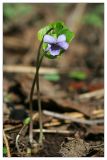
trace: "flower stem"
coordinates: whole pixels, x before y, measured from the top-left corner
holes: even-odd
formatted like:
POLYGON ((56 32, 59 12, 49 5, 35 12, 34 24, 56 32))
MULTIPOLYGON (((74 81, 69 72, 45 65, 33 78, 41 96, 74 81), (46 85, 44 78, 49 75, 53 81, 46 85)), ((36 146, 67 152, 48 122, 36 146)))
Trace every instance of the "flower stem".
MULTIPOLYGON (((39 67, 38 69, 37 76, 36 87, 37 85, 37 89, 38 103, 39 117, 39 125, 40 129, 39 142, 41 145, 43 142, 43 131, 42 118, 42 110, 41 103, 40 94, 39 81, 39 67)), ((40 64, 42 62, 43 56, 41 57, 41 61, 40 64)))
POLYGON ((35 84, 38 76, 39 66, 40 68, 39 60, 40 56, 40 52, 42 44, 42 42, 41 42, 38 50, 37 61, 37 66, 36 73, 34 77, 34 80, 33 81, 31 90, 30 95, 29 105, 30 109, 30 120, 31 118, 30 125, 29 138, 31 145, 33 142, 33 130, 32 132, 33 126, 33 122, 32 118, 33 114, 33 110, 32 103, 34 90, 35 84))
MULTIPOLYGON (((33 119, 32 121, 33 111, 32 102, 34 90, 35 84, 36 82, 37 90, 38 102, 39 118, 39 125, 40 129, 39 142, 40 143, 42 144, 43 142, 43 134, 42 119, 42 113, 41 102, 40 97, 39 82, 39 69, 44 56, 45 53, 46 55, 45 51, 41 56, 40 58, 40 54, 43 42, 43 38, 42 40, 39 47, 37 57, 37 67, 36 71, 32 85, 30 95, 29 105, 30 109, 30 120, 31 118, 30 124, 29 139, 29 140, 32 145, 33 141, 33 130, 32 132, 33 128, 33 119)), ((47 34, 52 30, 54 29, 52 28, 51 28, 45 33, 47 34)))

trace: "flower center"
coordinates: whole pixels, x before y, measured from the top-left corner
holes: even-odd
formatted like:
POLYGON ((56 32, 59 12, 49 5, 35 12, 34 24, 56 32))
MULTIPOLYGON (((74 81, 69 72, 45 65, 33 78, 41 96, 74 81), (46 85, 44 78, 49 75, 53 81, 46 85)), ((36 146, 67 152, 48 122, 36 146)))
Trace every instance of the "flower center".
POLYGON ((52 44, 51 49, 54 50, 59 50, 61 48, 57 45, 59 44, 52 44))

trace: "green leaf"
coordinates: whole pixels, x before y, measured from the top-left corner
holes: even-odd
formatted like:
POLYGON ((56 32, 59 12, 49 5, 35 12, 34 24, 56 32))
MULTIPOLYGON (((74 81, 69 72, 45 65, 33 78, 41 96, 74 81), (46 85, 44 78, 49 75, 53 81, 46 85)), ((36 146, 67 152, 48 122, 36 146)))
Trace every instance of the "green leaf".
POLYGON ((53 23, 52 24, 53 29, 54 27, 54 31, 57 35, 58 33, 62 28, 63 30, 64 24, 62 21, 58 21, 53 23))
POLYGON ((7 149, 4 145, 3 150, 3 155, 5 155, 6 157, 7 153, 7 149))
POLYGON ((69 73, 69 77, 74 79, 81 80, 85 80, 87 78, 87 74, 85 72, 81 71, 72 71, 69 73))
POLYGON ((52 25, 50 24, 46 26, 38 31, 38 39, 41 41, 43 37, 46 33, 46 32, 52 28, 52 25))
POLYGON ((62 21, 57 21, 52 23, 51 23, 54 28, 56 28, 61 27, 61 29, 64 25, 64 22, 62 21))
POLYGON ((69 31, 67 28, 62 29, 59 33, 59 36, 61 34, 65 34, 66 36, 66 40, 68 43, 71 42, 75 35, 74 32, 69 31))
POLYGON ((70 42, 74 37, 74 33, 70 31, 69 30, 64 24, 63 22, 59 21, 57 22, 55 22, 48 25, 38 31, 38 39, 41 41, 43 37, 46 33, 46 32, 52 28, 53 28, 53 32, 52 30, 49 34, 53 36, 58 37, 58 35, 63 34, 65 34, 67 39, 67 42, 70 42))
POLYGON ((28 125, 30 122, 30 117, 26 117, 28 118, 24 119, 23 123, 25 124, 23 125, 28 125))
POLYGON ((43 50, 47 50, 45 49, 49 46, 48 45, 47 43, 43 43, 42 48, 43 46, 43 50))
POLYGON ((51 81, 56 82, 60 80, 60 75, 57 73, 53 73, 55 74, 46 74, 44 75, 44 79, 51 81))

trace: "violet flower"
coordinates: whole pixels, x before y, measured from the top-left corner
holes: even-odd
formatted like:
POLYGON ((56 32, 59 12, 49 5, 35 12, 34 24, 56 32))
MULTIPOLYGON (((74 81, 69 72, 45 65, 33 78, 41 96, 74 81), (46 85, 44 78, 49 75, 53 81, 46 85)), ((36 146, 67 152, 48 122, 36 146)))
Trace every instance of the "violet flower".
POLYGON ((49 51, 52 56, 55 56, 60 54, 61 49, 66 50, 68 50, 66 49, 70 46, 69 45, 66 41, 66 37, 63 33, 62 35, 59 35, 58 38, 54 38, 53 36, 49 35, 45 35, 43 41, 46 43, 48 43, 48 47, 47 47, 46 51, 49 51))

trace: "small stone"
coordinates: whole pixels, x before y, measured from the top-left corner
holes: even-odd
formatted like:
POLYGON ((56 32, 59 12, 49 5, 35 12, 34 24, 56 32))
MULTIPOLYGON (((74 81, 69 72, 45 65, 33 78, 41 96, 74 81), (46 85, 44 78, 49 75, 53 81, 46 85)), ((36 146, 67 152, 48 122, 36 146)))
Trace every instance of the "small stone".
POLYGON ((90 147, 89 143, 85 142, 83 139, 77 138, 69 138, 67 139, 63 142, 62 142, 60 151, 58 152, 64 157, 82 157, 86 156, 89 152, 90 151, 90 147))

